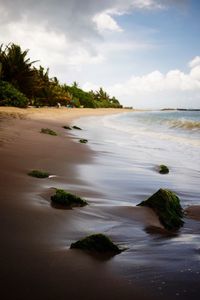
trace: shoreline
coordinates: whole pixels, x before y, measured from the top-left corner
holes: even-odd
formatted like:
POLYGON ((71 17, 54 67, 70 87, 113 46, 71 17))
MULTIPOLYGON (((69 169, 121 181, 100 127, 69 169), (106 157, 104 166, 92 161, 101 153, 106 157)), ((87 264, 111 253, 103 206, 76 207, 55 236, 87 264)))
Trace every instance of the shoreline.
POLYGON ((78 300, 83 298, 94 299, 131 299, 135 296, 139 299, 146 299, 138 286, 129 286, 127 282, 107 268, 107 264, 97 261, 86 255, 76 251, 67 250, 70 244, 81 236, 80 228, 85 227, 86 232, 89 223, 94 221, 92 206, 86 213, 78 209, 67 211, 53 209, 48 200, 52 187, 65 188, 70 185, 72 189, 78 188, 81 196, 89 196, 91 192, 84 189, 84 180, 77 175, 76 164, 92 162, 93 151, 86 146, 81 145, 72 139, 69 132, 60 127, 75 121, 77 117, 100 115, 123 112, 120 110, 82 110, 48 109, 32 111, 13 108, 0 108, 0 114, 1 118, 0 125, 1 140, 0 153, 2 159, 0 179, 2 184, 1 193, 2 199, 0 224, 2 241, 1 254, 1 293, 4 299, 67 299, 74 299, 78 300), (43 169, 59 177, 47 179, 40 179, 29 177, 26 173, 31 169, 43 169), (45 126, 49 127, 59 133, 57 137, 41 134, 40 129, 45 126))
MULTIPOLYGON (((106 205, 107 198, 102 200, 101 190, 95 190, 92 182, 88 182, 79 172, 78 166, 87 164, 95 166, 95 158, 99 154, 89 146, 79 144, 77 136, 73 132, 63 129, 62 125, 76 124, 76 120, 83 117, 128 112, 128 110, 111 109, 32 109, 24 110, 12 108, 0 108, 0 127, 1 139, 0 154, 2 159, 1 168, 2 196, 0 221, 2 241, 1 255, 2 275, 2 293, 5 299, 67 299, 114 299, 127 299, 148 300, 160 298, 149 284, 149 276, 152 276, 151 269, 155 269, 156 274, 157 257, 160 257, 162 250, 162 239, 171 239, 167 236, 162 238, 147 231, 152 226, 160 226, 158 219, 150 209, 132 206, 106 205), (106 233, 118 244, 122 246, 130 245, 130 249, 108 261, 99 261, 80 251, 69 250, 70 244, 78 239, 90 234, 99 232, 106 233), (87 199, 90 205, 72 210, 61 210, 52 208, 49 200, 54 188, 62 188, 87 199), (31 169, 43 169, 58 177, 43 179, 31 178, 26 174, 31 169), (40 133, 41 127, 48 127, 57 132, 58 136, 52 136, 40 133), (137 267, 137 261, 144 259, 142 252, 146 253, 145 262, 137 267), (154 242, 156 247, 150 247, 154 242)), ((173 294, 162 295, 162 299, 173 299, 177 297, 173 294)), ((191 219, 186 220, 186 231, 191 228, 191 219)), ((168 250, 169 254, 164 252, 164 258, 168 261, 170 254, 168 250)), ((171 253, 175 250, 171 243, 171 253)), ((178 278, 175 285, 179 286, 178 278)), ((188 217, 193 215, 188 211, 188 217)), ((180 255, 185 255, 184 249, 180 255)), ((83 129, 81 136, 85 134, 83 129)))

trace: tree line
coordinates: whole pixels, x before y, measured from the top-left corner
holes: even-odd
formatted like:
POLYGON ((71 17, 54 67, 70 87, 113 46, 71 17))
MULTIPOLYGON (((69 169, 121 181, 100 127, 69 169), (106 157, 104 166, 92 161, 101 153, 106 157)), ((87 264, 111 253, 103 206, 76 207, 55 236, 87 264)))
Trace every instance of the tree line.
POLYGON ((97 91, 93 91, 87 92, 81 89, 75 81, 72 85, 61 84, 56 77, 51 78, 49 75, 49 69, 46 69, 40 66, 38 68, 33 65, 38 61, 31 61, 28 55, 28 50, 23 51, 19 45, 14 44, 10 44, 6 46, 2 44, 0 47, 0 106, 9 106, 26 107, 30 105, 38 107, 47 106, 55 106, 59 103, 64 106, 73 107, 86 107, 95 108, 106 107, 121 108, 122 106, 115 97, 111 97, 101 88, 97 91))

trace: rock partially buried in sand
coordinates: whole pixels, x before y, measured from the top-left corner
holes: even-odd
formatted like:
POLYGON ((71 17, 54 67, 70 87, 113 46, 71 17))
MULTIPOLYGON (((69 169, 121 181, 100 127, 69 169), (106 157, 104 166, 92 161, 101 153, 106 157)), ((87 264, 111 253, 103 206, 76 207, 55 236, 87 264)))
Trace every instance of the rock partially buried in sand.
POLYGON ((40 132, 46 134, 52 135, 53 136, 57 136, 57 133, 52 130, 48 128, 42 128, 40 132))
POLYGON ((72 128, 78 130, 83 130, 81 128, 75 125, 73 126, 72 127, 72 128))
POLYGON ((30 176, 38 178, 47 178, 51 175, 50 174, 44 171, 38 170, 32 170, 27 174, 30 176))
POLYGON ((57 206, 61 206, 65 208, 80 207, 82 207, 88 204, 87 201, 77 196, 70 193, 66 192, 65 191, 61 189, 57 189, 56 192, 56 194, 52 196, 51 197, 52 204, 56 207, 57 206))
POLYGON ((73 129, 69 126, 63 126, 63 128, 68 130, 72 130, 73 129))
POLYGON ((88 236, 76 242, 71 244, 70 248, 73 249, 80 249, 85 251, 90 252, 105 254, 109 253, 110 254, 115 255, 120 253, 124 250, 119 249, 119 247, 112 242, 108 237, 103 234, 95 234, 88 236))
POLYGON ((160 165, 159 168, 159 173, 162 174, 168 174, 169 172, 169 168, 165 165, 160 165))
POLYGON ((88 141, 87 139, 80 139, 79 142, 82 143, 86 144, 88 141))
POLYGON ((146 200, 137 205, 142 206, 146 206, 152 208, 158 216, 160 221, 167 230, 177 230, 182 226, 184 222, 182 221, 183 215, 183 210, 180 204, 180 200, 176 194, 169 190, 161 189, 159 189, 156 193, 146 200))

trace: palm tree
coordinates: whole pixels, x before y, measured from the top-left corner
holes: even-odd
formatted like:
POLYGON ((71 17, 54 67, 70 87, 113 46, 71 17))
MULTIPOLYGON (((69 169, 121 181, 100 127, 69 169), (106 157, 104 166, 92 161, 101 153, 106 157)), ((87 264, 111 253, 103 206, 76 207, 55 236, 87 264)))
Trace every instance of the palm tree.
POLYGON ((110 99, 109 95, 104 91, 102 87, 99 87, 101 88, 97 91, 96 92, 96 99, 102 101, 102 100, 106 100, 109 101, 110 99))
POLYGON ((22 51, 20 47, 21 46, 19 46, 15 44, 10 44, 12 45, 7 45, 6 47, 0 46, 0 61, 2 65, 2 80, 7 81, 9 82, 23 93, 29 97, 33 94, 35 76, 35 72, 32 66, 36 61, 30 61, 30 58, 26 58, 29 50, 22 51))
POLYGON ((79 86, 78 82, 74 81, 72 86, 75 88, 79 88, 79 86))
POLYGON ((0 78, 1 80, 2 72, 2 63, 0 61, 0 78))

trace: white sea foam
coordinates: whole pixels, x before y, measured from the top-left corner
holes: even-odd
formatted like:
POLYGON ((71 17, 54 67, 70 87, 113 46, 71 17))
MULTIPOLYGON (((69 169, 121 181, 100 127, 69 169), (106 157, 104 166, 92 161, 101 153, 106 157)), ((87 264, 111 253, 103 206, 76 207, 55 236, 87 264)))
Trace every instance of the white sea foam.
POLYGON ((166 121, 166 123, 169 127, 176 128, 180 128, 188 130, 200 130, 200 123, 199 121, 195 121, 187 120, 183 118, 182 119, 176 120, 174 120, 166 121))
POLYGON ((89 167, 82 166, 83 173, 87 175, 88 180, 96 184, 99 189, 103 190, 106 194, 106 198, 134 203, 138 203, 139 198, 144 200, 146 196, 154 192, 161 187, 172 189, 181 195, 181 199, 184 204, 198 203, 199 199, 200 165, 200 134, 198 129, 187 129, 200 120, 200 113, 180 112, 129 112, 124 114, 100 117, 91 117, 84 121, 85 129, 84 134, 90 141, 89 145, 98 152, 97 161, 98 163, 94 170, 93 166, 89 167), (161 176, 157 173, 156 168, 159 164, 165 164, 170 168, 170 173, 166 176, 161 176))
POLYGON ((168 140, 175 141, 176 143, 196 146, 200 146, 200 121, 193 120, 188 120, 179 116, 179 119, 173 118, 171 116, 167 119, 166 112, 162 113, 162 112, 151 113, 145 112, 147 113, 140 113, 124 114, 120 116, 116 115, 110 117, 106 116, 103 120, 103 125, 108 128, 115 130, 119 132, 126 133, 130 135, 131 139, 138 138, 141 140, 143 138, 152 138, 157 140, 168 140), (191 130, 193 134, 191 137, 191 130))

